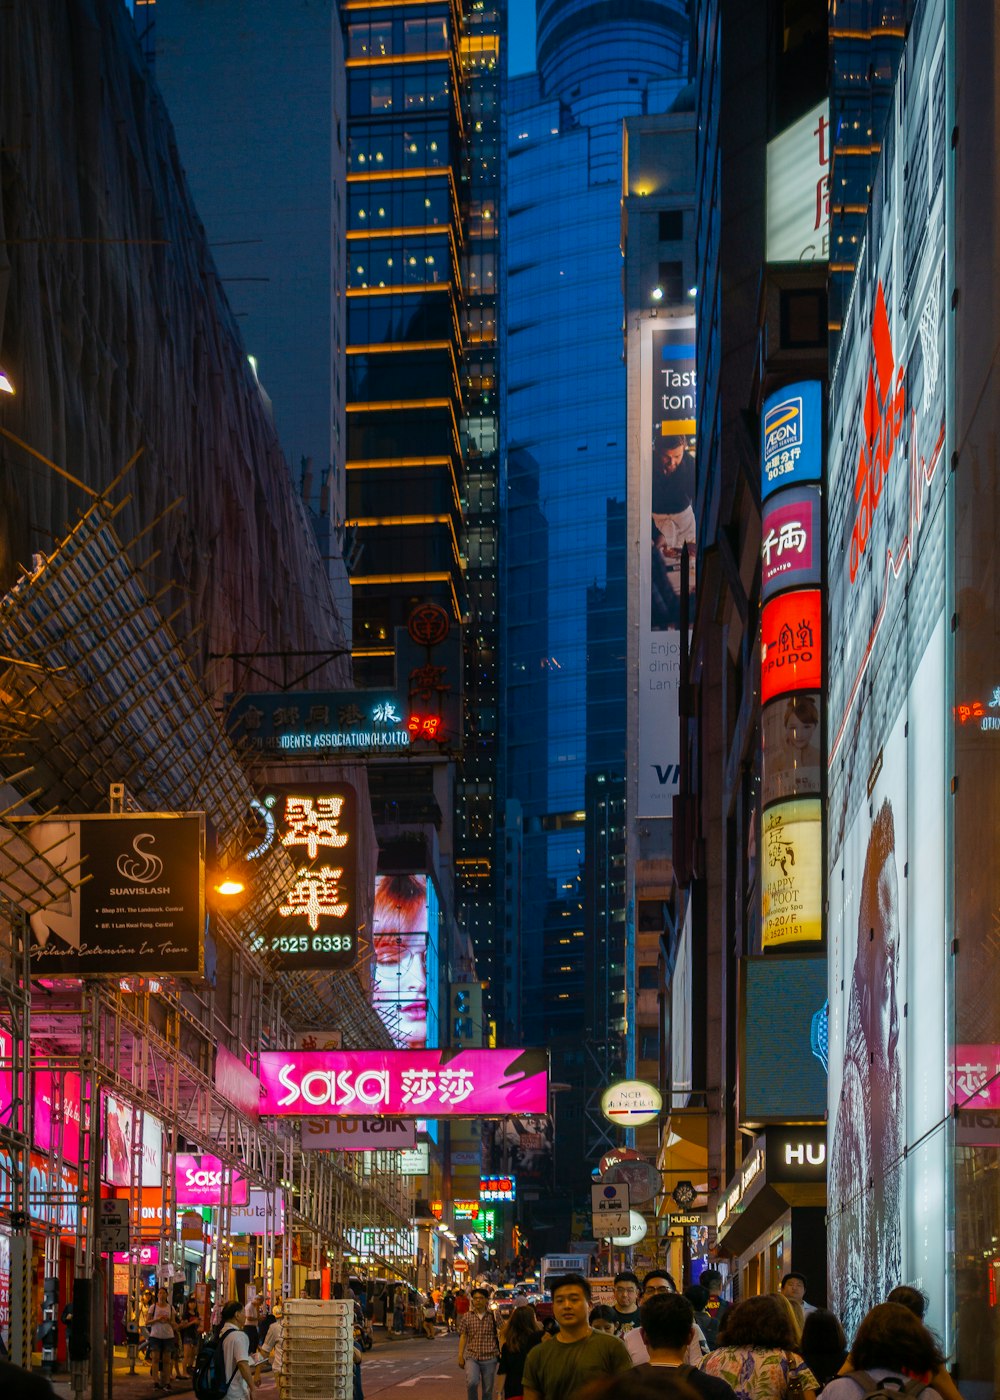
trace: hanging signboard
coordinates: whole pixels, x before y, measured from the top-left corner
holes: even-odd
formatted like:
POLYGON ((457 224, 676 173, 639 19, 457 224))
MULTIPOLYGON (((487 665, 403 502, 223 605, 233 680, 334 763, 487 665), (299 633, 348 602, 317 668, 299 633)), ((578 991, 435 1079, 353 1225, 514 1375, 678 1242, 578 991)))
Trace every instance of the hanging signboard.
POLYGON ((201 977, 203 967, 205 815, 201 814, 134 813, 102 816, 76 815, 47 820, 7 818, 21 830, 21 857, 29 866, 34 852, 40 881, 50 887, 42 871, 59 871, 66 883, 61 895, 38 909, 24 889, 25 874, 0 853, 0 891, 29 910, 31 974, 66 977, 148 974, 201 977))
POLYGON ((417 1145, 416 1121, 381 1117, 325 1117, 303 1119, 301 1145, 303 1150, 361 1151, 411 1149, 417 1145))

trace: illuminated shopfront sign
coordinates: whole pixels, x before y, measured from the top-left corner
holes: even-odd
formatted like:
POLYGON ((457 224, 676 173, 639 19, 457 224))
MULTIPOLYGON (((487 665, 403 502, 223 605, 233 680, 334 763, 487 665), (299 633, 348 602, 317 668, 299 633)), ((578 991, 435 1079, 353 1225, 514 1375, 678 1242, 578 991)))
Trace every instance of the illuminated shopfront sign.
POLYGON ((326 753, 380 751, 410 747, 411 741, 409 706, 395 691, 353 691, 260 693, 242 696, 232 702, 227 714, 227 730, 241 748, 277 755, 304 752, 326 753))
POLYGON ((805 380, 786 386, 764 400, 761 428, 761 494, 763 500, 779 488, 809 482, 819 482, 822 477, 823 447, 823 399, 822 384, 817 380, 805 380))
POLYGON ((301 1146, 303 1150, 317 1149, 343 1151, 361 1151, 411 1149, 416 1146, 417 1130, 415 1121, 380 1117, 327 1117, 323 1118, 308 1118, 303 1121, 301 1146))
MULTIPOLYGON (((158 813, 98 816, 79 815, 42 819, 7 818, 20 831, 13 852, 46 888, 52 888, 53 869, 66 879, 62 893, 30 915, 32 975, 71 977, 137 975, 201 976, 203 968, 205 819, 202 813, 158 813), (37 868, 32 865, 32 852, 37 852, 37 868)), ((16 902, 22 895, 14 870, 7 868, 6 858, 0 852, 0 889, 16 902)))
POLYGON ((430 1169, 430 1163, 429 1144, 425 1142, 412 1147, 399 1151, 397 1159, 399 1173, 404 1176, 421 1176, 427 1174, 430 1169))
POLYGON ((487 1202, 513 1202, 516 1198, 516 1179, 509 1175, 494 1175, 480 1177, 480 1200, 487 1202))
MULTIPOLYGON (((133 1151, 132 1137, 134 1121, 132 1104, 106 1093, 103 1100, 104 1110, 104 1179, 113 1186, 129 1186, 131 1182, 133 1151)), ((161 1122, 149 1112, 141 1113, 141 1136, 142 1186, 159 1186, 162 1178, 162 1153, 163 1131, 161 1122)))
POLYGON ((452 1204, 452 1216, 455 1221, 478 1221, 480 1214, 480 1202, 471 1200, 454 1200, 452 1204))
POLYGON ((821 499, 818 487, 806 486, 790 489, 772 497, 764 504, 761 547, 762 565, 762 596, 765 601, 778 592, 792 587, 799 588, 819 585, 821 581, 822 535, 821 499))
POLYGON ((765 704, 776 696, 799 691, 820 690, 822 683, 822 596, 819 589, 807 589, 781 595, 764 604, 761 619, 761 699, 765 704))
POLYGON ((824 100, 768 143, 766 157, 766 260, 770 263, 827 261, 829 256, 830 220, 830 124, 828 103, 824 100))
POLYGON ((822 803, 817 799, 792 799, 773 805, 764 812, 761 856, 763 900, 762 905, 762 947, 766 950, 791 944, 822 941, 822 913, 823 872, 822 803))
POLYGON ((417 1113, 428 1118, 502 1116, 523 1112, 544 1113, 547 1106, 548 1055, 544 1050, 490 1049, 348 1052, 265 1051, 260 1056, 261 1114, 273 1116, 356 1116, 361 1112, 410 1117, 417 1113))
POLYGON ((247 1204, 249 1189, 247 1179, 228 1167, 213 1155, 178 1153, 176 1157, 175 1186, 175 1201, 179 1206, 206 1205, 217 1205, 221 1203, 224 1185, 231 1180, 231 1199, 234 1204, 247 1204))
POLYGON ((612 1122, 627 1127, 640 1126, 656 1120, 663 1106, 662 1094, 655 1086, 636 1080, 625 1080, 612 1085, 604 1091, 601 1100, 601 1112, 612 1122))
POLYGON ((356 896, 357 847, 356 794, 352 785, 340 783, 320 786, 284 786, 266 791, 261 798, 261 806, 274 817, 274 848, 284 850, 291 859, 290 875, 278 896, 274 914, 262 937, 266 949, 284 970, 325 970, 353 966, 357 951, 357 919, 356 896))
POLYGON ((79 1161, 79 1144, 81 1104, 79 1075, 70 1071, 55 1071, 36 1069, 33 1074, 33 1138, 35 1146, 42 1152, 49 1152, 59 1145, 64 1163, 77 1165, 79 1161))

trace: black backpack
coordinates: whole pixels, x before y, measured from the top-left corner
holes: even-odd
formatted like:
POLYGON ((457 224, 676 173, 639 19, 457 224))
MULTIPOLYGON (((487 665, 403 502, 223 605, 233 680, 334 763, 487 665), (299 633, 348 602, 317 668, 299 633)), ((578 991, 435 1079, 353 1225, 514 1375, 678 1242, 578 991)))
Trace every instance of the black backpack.
POLYGON ((846 1373, 847 1377, 855 1382, 861 1387, 863 1400, 902 1400, 916 1400, 926 1387, 923 1381, 912 1379, 904 1382, 901 1378, 889 1376, 878 1382, 867 1371, 853 1371, 846 1373))
POLYGON ((220 1333, 213 1331, 202 1339, 196 1356, 192 1381, 192 1388, 197 1400, 223 1400, 235 1373, 227 1378, 225 1363, 223 1341, 220 1333))

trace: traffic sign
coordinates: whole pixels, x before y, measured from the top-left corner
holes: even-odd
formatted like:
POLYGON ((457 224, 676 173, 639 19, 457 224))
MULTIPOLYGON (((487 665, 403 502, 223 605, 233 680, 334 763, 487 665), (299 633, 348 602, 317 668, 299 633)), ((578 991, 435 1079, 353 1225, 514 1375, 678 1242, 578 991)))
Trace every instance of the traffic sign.
POLYGON ((629 1229, 629 1189, 627 1184, 602 1184, 592 1186, 592 1202, 593 1230, 596 1238, 605 1238, 629 1229))
POLYGON ((129 1229, 129 1202, 125 1200, 102 1198, 99 1203, 98 1222, 98 1236, 100 1253, 107 1254, 127 1252, 130 1246, 129 1229))

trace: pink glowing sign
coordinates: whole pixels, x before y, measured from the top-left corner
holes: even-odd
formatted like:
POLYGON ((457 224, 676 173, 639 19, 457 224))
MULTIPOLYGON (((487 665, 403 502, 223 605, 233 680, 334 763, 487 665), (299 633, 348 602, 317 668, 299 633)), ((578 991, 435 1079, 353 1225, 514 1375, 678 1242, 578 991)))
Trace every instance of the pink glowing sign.
POLYGON ((232 1176, 232 1204, 245 1205, 248 1200, 249 1187, 247 1179, 234 1172, 215 1156, 207 1154, 190 1154, 178 1153, 176 1159, 176 1202, 178 1206, 216 1206, 221 1203, 223 1182, 227 1174, 232 1176))
POLYGON ((378 1114, 407 1117, 475 1117, 547 1112, 548 1056, 545 1050, 488 1049, 384 1051, 267 1051, 260 1056, 261 1114, 275 1116, 353 1116, 378 1114))
POLYGON ((159 1244, 144 1244, 133 1249, 132 1253, 124 1252, 116 1252, 113 1257, 116 1264, 129 1264, 134 1256, 141 1268, 147 1268, 159 1264, 159 1244))
POLYGON ((41 1069, 33 1073, 33 1124, 34 1144, 40 1151, 47 1152, 54 1148, 59 1135, 54 1121, 61 1115, 62 1120, 61 1135, 62 1158, 65 1163, 75 1165, 79 1163, 80 1110, 80 1076, 71 1072, 62 1073, 41 1069))
POLYGON ((947 1067, 948 1106, 971 1110, 986 1109, 1000 1109, 1000 1045, 979 1044, 975 1045, 956 1045, 947 1067))

